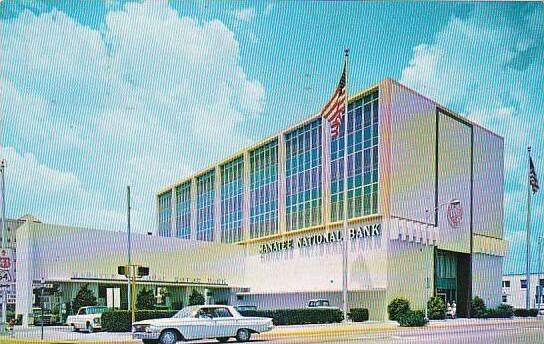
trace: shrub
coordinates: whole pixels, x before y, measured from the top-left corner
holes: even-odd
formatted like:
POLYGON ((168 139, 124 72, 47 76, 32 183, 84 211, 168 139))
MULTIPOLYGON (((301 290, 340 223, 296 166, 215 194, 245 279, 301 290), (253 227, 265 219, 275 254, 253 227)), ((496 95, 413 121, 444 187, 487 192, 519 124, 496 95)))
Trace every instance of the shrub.
POLYGON ((446 306, 443 298, 438 296, 434 296, 429 300, 427 304, 428 310, 428 315, 430 319, 445 319, 446 311, 446 306))
POLYGON ((138 294, 137 296, 137 300, 136 309, 141 310, 153 310, 156 300, 153 292, 150 288, 149 290, 144 287, 138 294))
POLYGON ((369 319, 369 314, 368 309, 364 308, 352 308, 349 313, 348 316, 353 322, 361 322, 368 321, 369 319))
POLYGON ((496 308, 487 309, 486 316, 484 317, 489 318, 511 318, 513 315, 513 307, 509 305, 505 304, 502 304, 496 308))
POLYGON ((202 305, 205 303, 205 299, 202 293, 199 292, 195 289, 194 288, 190 296, 189 297, 189 305, 202 305))
POLYGON ((72 303, 72 309, 75 313, 76 312, 82 307, 91 306, 96 306, 97 302, 96 298, 94 295, 93 291, 88 288, 88 284, 84 284, 80 289, 77 294, 72 303))
POLYGON ((538 309, 533 309, 535 308, 529 310, 529 315, 530 317, 534 317, 538 316, 538 309))
POLYGON ((483 318, 486 316, 487 310, 485 303, 480 297, 476 296, 471 302, 471 316, 474 318, 483 318))
POLYGON ((425 319, 425 315, 424 311, 418 310, 414 311, 410 310, 409 311, 401 315, 398 321, 399 321, 400 326, 405 327, 416 327, 423 326, 429 321, 425 319))
POLYGON ((388 309, 389 319, 395 321, 399 321, 400 317, 405 314, 407 314, 410 310, 410 305, 408 300, 401 298, 397 298, 393 300, 392 300, 390 304, 388 305, 388 309))
POLYGON ((536 309, 531 309, 527 310, 527 309, 522 308, 520 309, 515 309, 514 311, 514 315, 518 317, 536 317, 538 314, 538 310, 536 309))
MULTIPOLYGON (((111 332, 126 332, 131 331, 131 311, 125 310, 109 310, 102 314, 101 321, 102 327, 104 331, 111 332)), ((177 311, 165 311, 143 310, 140 311, 136 311, 135 314, 136 321, 151 319, 164 318, 172 317, 177 311)))
POLYGON ((288 325, 311 324, 338 323, 343 320, 343 315, 341 310, 337 309, 279 309, 277 310, 263 310, 241 311, 240 313, 244 316, 266 317, 274 319, 273 320, 274 325, 288 325))

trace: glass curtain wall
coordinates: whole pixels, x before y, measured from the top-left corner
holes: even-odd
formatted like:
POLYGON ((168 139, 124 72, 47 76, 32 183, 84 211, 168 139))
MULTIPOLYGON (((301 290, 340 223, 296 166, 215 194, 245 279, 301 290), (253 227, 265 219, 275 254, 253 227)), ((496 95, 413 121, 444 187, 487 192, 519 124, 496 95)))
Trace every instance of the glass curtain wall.
POLYGON ((250 238, 256 238, 276 233, 278 232, 278 142, 275 140, 254 150, 249 153, 250 165, 250 238))
POLYGON ((348 176, 348 219, 377 213, 378 209, 378 100, 378 92, 376 91, 348 105, 347 120, 343 122, 340 128, 338 138, 332 139, 330 148, 331 158, 331 222, 341 221, 343 217, 343 179, 344 173, 343 168, 344 146, 344 126, 347 122, 348 176))
POLYGON ((215 191, 214 187, 215 179, 215 171, 212 170, 201 176, 197 177, 197 221, 196 238, 197 240, 212 241, 214 240, 214 227, 215 223, 214 218, 214 205, 215 191))
POLYGON ((321 119, 317 119, 307 124, 300 128, 286 134, 285 138, 286 150, 286 230, 289 231, 319 225, 322 221, 322 136, 321 119))
POLYGON ((187 182, 176 188, 176 237, 186 239, 190 239, 191 233, 191 182, 187 182))
POLYGON ((241 157, 226 164, 221 167, 221 242, 230 243, 240 241, 243 237, 242 233, 243 195, 243 158, 241 157))
POLYGON ((171 216, 172 212, 171 199, 171 191, 169 191, 159 196, 159 210, 158 208, 159 216, 159 236, 163 236, 167 237, 171 236, 171 216))

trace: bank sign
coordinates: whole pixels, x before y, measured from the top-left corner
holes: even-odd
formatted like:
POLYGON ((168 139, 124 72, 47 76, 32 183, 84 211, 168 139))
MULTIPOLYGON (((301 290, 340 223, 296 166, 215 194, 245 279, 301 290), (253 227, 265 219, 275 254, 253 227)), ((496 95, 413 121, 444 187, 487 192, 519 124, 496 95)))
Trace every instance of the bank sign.
MULTIPOLYGON (((260 247, 260 254, 265 254, 273 252, 287 251, 296 248, 302 248, 338 242, 342 242, 344 239, 342 229, 326 233, 322 233, 281 241, 272 242, 263 244, 260 247)), ((348 234, 349 240, 361 239, 363 238, 381 236, 381 223, 376 224, 372 224, 350 228, 348 230, 348 234)))

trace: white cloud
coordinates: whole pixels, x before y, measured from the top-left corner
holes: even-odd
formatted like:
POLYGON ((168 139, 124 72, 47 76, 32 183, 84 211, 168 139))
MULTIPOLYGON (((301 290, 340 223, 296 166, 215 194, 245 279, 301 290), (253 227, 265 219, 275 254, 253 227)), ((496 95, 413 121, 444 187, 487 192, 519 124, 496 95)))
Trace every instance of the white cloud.
POLYGON ((248 7, 246 8, 231 11, 232 14, 236 20, 243 22, 248 22, 256 18, 256 12, 253 7, 248 7))
MULTIPOLYGON (((263 112, 265 101, 265 89, 259 81, 249 78, 240 63, 240 49, 235 34, 218 20, 200 22, 188 17, 181 17, 165 2, 148 1, 143 3, 128 3, 121 7, 115 6, 107 13, 104 26, 97 30, 82 25, 58 10, 36 15, 27 10, 3 25, 5 39, 1 42, 5 60, 17 62, 3 64, 1 82, 3 121, 12 124, 4 130, 8 143, 19 151, 32 152, 31 157, 44 166, 55 166, 52 171, 64 171, 74 178, 70 188, 84 190, 87 196, 82 200, 88 208, 85 213, 75 204, 79 202, 78 193, 53 193, 59 199, 63 197, 62 208, 56 209, 55 221, 72 225, 87 219, 89 227, 123 228, 125 187, 129 184, 133 187, 136 230, 147 231, 155 227, 155 194, 160 188, 221 157, 247 143, 248 138, 237 130, 239 124, 263 112)), ((19 189, 16 196, 21 199, 31 198, 29 190, 19 189)), ((35 198, 27 207, 35 208, 45 207, 35 198)), ((34 192, 46 194, 50 190, 40 184, 34 192)), ((22 169, 22 175, 30 170, 22 169)))
POLYGON ((268 3, 265 7, 263 13, 266 16, 270 15, 273 10, 275 6, 275 4, 273 3, 268 3))

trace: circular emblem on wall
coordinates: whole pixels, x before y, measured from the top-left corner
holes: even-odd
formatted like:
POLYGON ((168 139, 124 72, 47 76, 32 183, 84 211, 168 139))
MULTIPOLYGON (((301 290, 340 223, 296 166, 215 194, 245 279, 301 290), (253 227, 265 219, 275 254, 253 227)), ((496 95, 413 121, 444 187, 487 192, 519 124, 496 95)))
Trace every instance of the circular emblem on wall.
POLYGON ((463 211, 462 207, 460 203, 456 204, 449 204, 447 210, 447 214, 448 222, 451 227, 457 227, 461 224, 463 217, 463 211))

